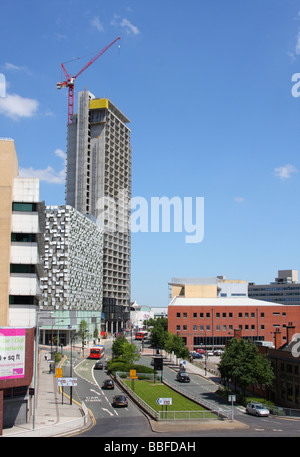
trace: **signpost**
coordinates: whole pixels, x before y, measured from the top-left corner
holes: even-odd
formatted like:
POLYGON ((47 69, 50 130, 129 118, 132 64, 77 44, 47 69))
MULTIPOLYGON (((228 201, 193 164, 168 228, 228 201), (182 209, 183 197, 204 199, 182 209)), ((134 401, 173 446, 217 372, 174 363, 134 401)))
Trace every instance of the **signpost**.
MULTIPOLYGON (((66 387, 70 387, 72 393, 72 390, 73 386, 77 386, 77 378, 67 377, 58 377, 58 386, 61 387, 62 391, 62 405, 63 403, 63 388, 66 387)), ((70 405, 72 405, 72 394, 70 397, 70 405)))
POLYGON ((229 401, 231 401, 232 407, 232 421, 234 417, 233 402, 237 401, 236 400, 236 395, 229 395, 228 398, 229 401))
POLYGON ((163 408, 165 405, 166 409, 165 410, 167 414, 167 406, 171 406, 172 404, 172 398, 166 398, 162 397, 164 398, 157 398, 156 402, 157 404, 162 406, 162 411, 163 413, 163 408))
POLYGON ((130 379, 132 380, 131 385, 131 387, 134 393, 134 379, 138 379, 138 377, 136 375, 136 370, 132 369, 131 371, 130 369, 130 379))

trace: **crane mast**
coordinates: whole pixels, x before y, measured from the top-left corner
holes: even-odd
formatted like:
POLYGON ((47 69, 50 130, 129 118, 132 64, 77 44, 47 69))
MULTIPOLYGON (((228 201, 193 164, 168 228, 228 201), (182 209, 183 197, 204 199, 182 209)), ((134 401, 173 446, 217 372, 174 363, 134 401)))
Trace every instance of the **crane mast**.
POLYGON ((74 87, 75 79, 84 71, 94 62, 117 41, 121 38, 117 37, 115 40, 100 51, 86 64, 84 66, 75 76, 71 77, 62 62, 61 66, 65 76, 66 80, 62 82, 57 82, 57 89, 68 88, 68 125, 72 124, 71 123, 71 119, 73 115, 74 111, 74 87))

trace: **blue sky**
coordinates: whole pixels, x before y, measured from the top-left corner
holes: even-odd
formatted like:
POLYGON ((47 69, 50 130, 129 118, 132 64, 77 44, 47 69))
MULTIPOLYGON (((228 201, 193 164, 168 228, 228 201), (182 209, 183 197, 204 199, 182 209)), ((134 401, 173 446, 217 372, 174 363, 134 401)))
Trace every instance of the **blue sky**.
POLYGON ((98 97, 109 97, 131 120, 133 159, 133 196, 140 196, 150 201, 151 197, 204 197, 204 240, 200 243, 185 243, 186 233, 162 232, 132 233, 132 299, 143 305, 167 307, 169 300, 168 282, 174 277, 203 277, 224 275, 228 278, 264 283, 273 281, 279 269, 300 269, 299 245, 300 201, 300 98, 292 96, 292 75, 300 72, 300 3, 294 0, 151 0, 116 0, 106 1, 74 0, 43 2, 32 0, 11 0, 1 5, 1 43, 0 72, 6 77, 6 98, 0 98, 0 136, 14 138, 22 174, 41 177, 41 198, 48 204, 64 204, 64 158, 66 150, 67 90, 56 90, 56 83, 62 79, 60 64, 65 61, 68 73, 76 74, 91 57, 119 36, 121 40, 96 61, 92 66, 79 76, 75 83, 75 113, 78 92, 86 87, 98 97))

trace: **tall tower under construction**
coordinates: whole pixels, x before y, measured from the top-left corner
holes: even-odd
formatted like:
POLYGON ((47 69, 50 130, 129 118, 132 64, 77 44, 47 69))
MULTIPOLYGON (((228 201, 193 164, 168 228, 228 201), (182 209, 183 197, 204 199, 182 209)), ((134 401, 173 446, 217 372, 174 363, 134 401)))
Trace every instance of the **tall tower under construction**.
POLYGON ((82 213, 100 222, 104 230, 103 272, 103 309, 105 324, 105 330, 112 333, 120 330, 129 318, 131 271, 131 235, 129 226, 132 171, 132 155, 130 139, 129 119, 107 98, 96 98, 88 91, 78 92, 78 113, 73 115, 68 130, 66 193, 66 204, 70 205, 82 213))

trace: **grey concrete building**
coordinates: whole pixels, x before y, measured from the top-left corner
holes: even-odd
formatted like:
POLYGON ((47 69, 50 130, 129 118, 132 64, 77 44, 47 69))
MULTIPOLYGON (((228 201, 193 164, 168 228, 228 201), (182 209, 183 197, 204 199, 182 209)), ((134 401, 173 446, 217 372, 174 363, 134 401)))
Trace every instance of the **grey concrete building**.
POLYGON ((278 276, 275 281, 268 284, 258 285, 254 283, 249 283, 248 288, 248 295, 250 298, 267 301, 278 303, 286 305, 300 305, 300 285, 298 281, 298 270, 278 270, 278 276))
POLYGON ((102 224, 104 231, 103 277, 103 309, 105 321, 105 331, 113 333, 124 327, 129 317, 131 273, 131 235, 129 226, 132 170, 132 155, 130 139, 129 119, 108 99, 96 99, 92 93, 86 91, 78 93, 78 113, 72 117, 72 123, 68 127, 67 169, 66 188, 66 204, 72 206, 82 213, 94 216, 102 224))

